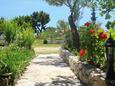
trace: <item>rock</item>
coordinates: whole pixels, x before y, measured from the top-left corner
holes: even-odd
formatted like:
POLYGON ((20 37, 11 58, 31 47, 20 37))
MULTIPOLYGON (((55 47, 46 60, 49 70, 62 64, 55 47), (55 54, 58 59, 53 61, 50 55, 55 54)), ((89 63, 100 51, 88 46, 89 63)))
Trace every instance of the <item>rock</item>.
POLYGON ((69 61, 65 61, 69 63, 70 67, 79 79, 83 82, 88 84, 88 86, 106 86, 105 75, 105 73, 98 68, 95 67, 84 62, 79 61, 79 57, 77 56, 75 56, 69 52, 70 51, 64 50, 62 48, 61 53, 62 58, 66 59, 67 60, 69 61))

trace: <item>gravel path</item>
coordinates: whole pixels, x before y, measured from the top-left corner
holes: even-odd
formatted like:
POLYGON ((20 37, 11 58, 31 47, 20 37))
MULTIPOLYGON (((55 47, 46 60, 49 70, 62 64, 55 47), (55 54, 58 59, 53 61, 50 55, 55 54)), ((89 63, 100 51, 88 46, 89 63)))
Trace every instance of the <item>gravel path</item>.
POLYGON ((31 61, 29 67, 28 65, 27 69, 17 82, 18 83, 14 86, 87 86, 85 85, 80 83, 80 82, 71 70, 67 65, 67 64, 63 62, 63 61, 59 56, 58 54, 39 54, 38 56, 31 61))

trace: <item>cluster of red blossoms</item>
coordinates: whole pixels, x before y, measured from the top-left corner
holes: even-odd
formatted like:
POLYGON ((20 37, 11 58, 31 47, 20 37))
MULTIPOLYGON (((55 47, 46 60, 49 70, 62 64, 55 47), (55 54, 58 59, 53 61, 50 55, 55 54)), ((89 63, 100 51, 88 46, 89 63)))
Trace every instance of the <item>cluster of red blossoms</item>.
POLYGON ((103 32, 102 31, 99 35, 99 38, 102 40, 106 40, 107 38, 107 34, 103 32))
MULTIPOLYGON (((99 39, 104 40, 108 39, 107 38, 107 33, 103 32, 102 32, 98 34, 99 39)), ((91 35, 95 35, 97 33, 93 30, 95 29, 90 29, 89 32, 91 35)), ((83 25, 87 27, 90 26, 91 23, 89 22, 87 22, 83 25)))
POLYGON ((90 26, 91 23, 89 22, 87 22, 83 25, 87 27, 90 26))
MULTIPOLYGON (((107 40, 108 36, 107 38, 107 33, 103 31, 99 33, 98 33, 95 32, 98 32, 93 29, 90 29, 89 32, 92 36, 97 36, 95 35, 98 34, 97 35, 99 38, 100 39, 104 41, 107 40)), ((81 49, 79 53, 81 57, 85 55, 86 54, 86 50, 82 49, 81 49)), ((86 22, 84 25, 85 27, 89 27, 91 23, 90 22, 86 22)))

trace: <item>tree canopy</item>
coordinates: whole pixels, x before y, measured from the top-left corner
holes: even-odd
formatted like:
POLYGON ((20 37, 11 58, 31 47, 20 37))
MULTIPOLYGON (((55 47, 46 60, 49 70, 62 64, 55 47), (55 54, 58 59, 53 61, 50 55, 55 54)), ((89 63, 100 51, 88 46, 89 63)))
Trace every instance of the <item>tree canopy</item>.
POLYGON ((68 17, 68 21, 71 29, 72 37, 73 48, 76 49, 77 49, 78 52, 80 49, 79 34, 77 30, 77 24, 80 18, 81 18, 82 12, 81 14, 81 9, 85 7, 90 5, 92 3, 89 3, 93 0, 44 0, 50 5, 56 6, 60 6, 64 5, 68 7, 70 11, 70 16, 68 17))
POLYGON ((57 23, 57 29, 63 30, 66 31, 64 30, 69 30, 70 29, 69 24, 69 23, 63 20, 59 20, 57 23))
POLYGON ((80 17, 81 13, 80 10, 84 7, 88 6, 92 3, 89 3, 93 0, 46 0, 44 1, 48 2, 49 5, 58 6, 60 6, 64 5, 68 7, 70 9, 70 13, 74 16, 74 21, 78 20, 76 21, 78 21, 80 17))
POLYGON ((105 19, 109 19, 111 16, 110 12, 111 14, 112 12, 114 16, 115 14, 115 0, 96 0, 99 2, 99 6, 101 13, 102 16, 105 15, 105 19))
POLYGON ((15 17, 12 21, 16 22, 18 26, 21 26, 25 28, 28 27, 33 27, 34 30, 36 30, 34 31, 38 33, 44 31, 42 30, 46 30, 46 25, 50 20, 49 14, 46 13, 42 11, 38 12, 34 12, 30 15, 22 16, 15 17))
POLYGON ((38 30, 39 32, 43 32, 41 31, 46 30, 46 27, 45 26, 50 20, 49 14, 46 13, 42 11, 38 12, 33 12, 32 16, 31 14, 32 20, 32 24, 34 28, 35 26, 36 30, 38 30))

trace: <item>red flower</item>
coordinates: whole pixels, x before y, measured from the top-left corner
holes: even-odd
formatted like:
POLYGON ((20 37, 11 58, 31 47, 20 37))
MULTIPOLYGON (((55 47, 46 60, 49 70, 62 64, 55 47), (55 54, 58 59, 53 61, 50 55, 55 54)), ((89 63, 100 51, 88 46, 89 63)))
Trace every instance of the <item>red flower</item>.
POLYGON ((92 29, 90 29, 89 32, 90 34, 94 34, 96 32, 92 29))
POLYGON ((107 34, 103 32, 102 31, 99 35, 99 38, 102 40, 106 40, 107 38, 107 34))
POLYGON ((81 49, 79 53, 80 53, 80 56, 84 56, 85 54, 85 50, 83 49, 81 49))
POLYGON ((91 23, 89 22, 87 22, 83 25, 86 26, 88 27, 91 23))

